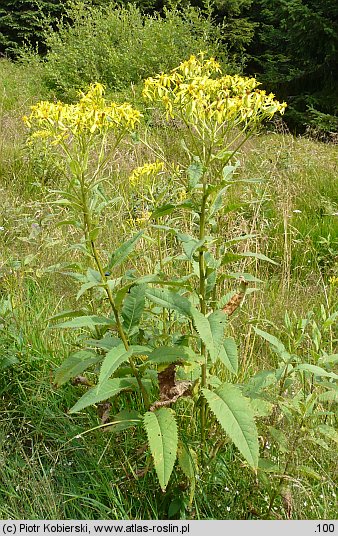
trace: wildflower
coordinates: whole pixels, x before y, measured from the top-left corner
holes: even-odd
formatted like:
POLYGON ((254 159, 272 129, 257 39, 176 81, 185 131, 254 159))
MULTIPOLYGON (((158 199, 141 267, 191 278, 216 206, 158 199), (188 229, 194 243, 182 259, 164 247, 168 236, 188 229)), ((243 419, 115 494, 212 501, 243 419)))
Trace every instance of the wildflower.
POLYGON ((296 209, 292 211, 294 212, 292 213, 298 214, 302 213, 302 211, 297 209, 296 209))
POLYGON ((4 231, 6 229, 2 226, 0 226, 0 231, 4 231))
POLYGON ((230 506, 227 506, 226 508, 227 512, 230 512, 231 509, 230 506))
POLYGON ((242 123, 254 125, 266 118, 272 118, 274 114, 278 112, 283 113, 287 103, 281 103, 274 99, 274 94, 268 94, 263 90, 258 89, 259 83, 255 78, 250 78, 226 75, 214 77, 222 74, 220 66, 212 57, 207 61, 202 53, 197 57, 193 55, 186 61, 182 63, 168 74, 161 74, 147 79, 144 84, 143 94, 144 98, 150 101, 161 101, 166 110, 167 118, 171 117, 182 116, 190 123, 195 124, 202 122, 210 123, 214 125, 232 124, 233 127, 242 123))
POLYGON ((31 107, 31 113, 29 117, 24 116, 23 120, 27 127, 32 131, 31 138, 50 138, 54 146, 72 137, 87 136, 92 136, 98 134, 105 134, 108 130, 134 129, 142 114, 128 103, 118 104, 113 102, 109 103, 104 99, 104 85, 97 83, 91 85, 87 93, 80 93, 80 100, 75 104, 65 104, 59 101, 55 103, 47 101, 42 101, 31 107))
POLYGON ((164 166, 163 162, 157 161, 153 163, 147 163, 133 170, 129 178, 130 183, 134 185, 141 181, 145 178, 148 178, 157 174, 163 170, 164 166))

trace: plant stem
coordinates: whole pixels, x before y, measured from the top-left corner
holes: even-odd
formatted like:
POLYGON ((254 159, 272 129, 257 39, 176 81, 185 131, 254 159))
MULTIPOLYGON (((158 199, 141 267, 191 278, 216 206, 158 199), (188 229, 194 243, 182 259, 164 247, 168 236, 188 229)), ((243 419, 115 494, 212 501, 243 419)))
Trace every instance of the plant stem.
MULTIPOLYGON (((92 240, 90 236, 92 230, 92 223, 88 206, 87 197, 87 192, 85 182, 85 174, 83 171, 79 177, 84 224, 84 233, 87 247, 91 255, 94 260, 100 274, 102 282, 115 318, 117 330, 122 341, 126 351, 130 350, 128 339, 121 323, 120 316, 117 307, 116 307, 112 293, 107 281, 103 268, 94 240, 92 240)), ((145 406, 148 409, 150 405, 148 394, 142 382, 133 358, 131 356, 128 360, 131 368, 136 379, 140 390, 143 396, 145 406)))
MULTIPOLYGON (((205 262, 205 252, 203 244, 199 251, 199 295, 200 309, 202 314, 205 315, 207 311, 206 296, 206 288, 205 281, 206 277, 205 262)), ((205 237, 206 211, 206 205, 208 196, 205 182, 203 185, 203 194, 201 206, 199 225, 199 240, 203 240, 205 237)), ((206 387, 207 383, 207 351, 204 342, 201 342, 201 355, 205 358, 201 368, 201 388, 206 387)), ((206 414, 206 401, 204 397, 202 398, 201 413, 201 418, 200 422, 201 426, 201 436, 202 446, 205 442, 206 414)))

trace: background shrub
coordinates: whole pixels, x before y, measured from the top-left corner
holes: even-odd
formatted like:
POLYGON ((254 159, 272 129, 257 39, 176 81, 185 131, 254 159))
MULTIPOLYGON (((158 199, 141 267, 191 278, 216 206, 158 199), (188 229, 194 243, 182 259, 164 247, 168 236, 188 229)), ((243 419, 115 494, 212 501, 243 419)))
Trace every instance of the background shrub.
POLYGON ((46 75, 49 86, 64 99, 73 99, 79 89, 84 89, 94 81, 103 83, 115 90, 120 90, 158 72, 169 70, 191 54, 202 50, 210 54, 221 56, 219 41, 219 28, 209 19, 202 16, 198 9, 190 7, 180 12, 176 10, 166 10, 162 18, 158 15, 142 15, 141 11, 133 5, 117 8, 111 4, 105 7, 93 7, 82 4, 78 4, 67 12, 67 22, 61 22, 57 31, 50 33, 46 40, 49 51, 46 57, 46 75))

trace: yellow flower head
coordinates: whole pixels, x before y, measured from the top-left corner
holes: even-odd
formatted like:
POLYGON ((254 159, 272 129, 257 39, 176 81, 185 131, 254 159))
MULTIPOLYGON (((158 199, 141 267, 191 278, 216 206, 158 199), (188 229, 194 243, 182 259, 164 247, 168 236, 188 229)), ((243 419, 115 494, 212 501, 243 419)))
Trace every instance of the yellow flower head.
POLYGON ((161 172, 164 168, 163 162, 157 161, 153 163, 147 163, 142 166, 135 168, 132 172, 129 178, 130 183, 134 185, 151 177, 156 175, 161 172))
POLYGON ((70 136, 75 136, 98 133, 101 134, 106 132, 111 129, 134 129, 141 116, 140 112, 127 103, 119 104, 113 102, 109 103, 105 100, 104 95, 105 87, 101 84, 97 83, 91 85, 87 93, 80 93, 80 100, 75 104, 66 104, 59 102, 40 101, 37 105, 31 107, 31 113, 29 117, 24 116, 23 120, 28 127, 35 133, 35 137, 45 137, 52 138, 55 143, 70 136))
POLYGON ((154 102, 161 101, 167 111, 167 117, 184 116, 185 120, 194 124, 204 122, 220 125, 232 123, 233 127, 241 123, 248 124, 258 123, 267 118, 272 118, 274 114, 278 112, 283 113, 287 104, 275 100, 273 94, 267 95, 265 91, 258 89, 259 83, 255 78, 225 75, 221 76, 221 68, 214 58, 205 59, 202 52, 197 57, 193 55, 179 66, 168 74, 162 74, 146 80, 144 84, 143 94, 144 98, 154 102))

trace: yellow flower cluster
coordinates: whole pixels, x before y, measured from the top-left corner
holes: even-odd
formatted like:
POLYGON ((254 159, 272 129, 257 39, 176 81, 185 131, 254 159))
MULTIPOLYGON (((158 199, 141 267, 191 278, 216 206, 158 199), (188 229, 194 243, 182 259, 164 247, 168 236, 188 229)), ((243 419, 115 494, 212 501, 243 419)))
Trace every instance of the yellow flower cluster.
POLYGON ((161 172, 164 168, 163 162, 157 161, 153 163, 147 163, 142 166, 135 168, 130 175, 129 179, 130 183, 134 185, 152 176, 156 175, 161 172))
POLYGON ((230 123, 235 126, 239 123, 259 122, 266 118, 272 118, 276 112, 283 113, 286 107, 286 103, 281 103, 274 99, 274 94, 268 94, 263 90, 257 89, 259 82, 254 78, 227 75, 215 77, 221 73, 220 65, 212 58, 205 60, 202 53, 198 57, 193 56, 168 74, 161 74, 153 78, 148 78, 145 82, 142 96, 151 101, 162 101, 166 109, 167 117, 184 117, 190 122, 211 121, 217 124, 230 123))
POLYGON ((129 103, 119 104, 113 102, 109 103, 105 100, 104 95, 105 88, 102 84, 97 83, 90 86, 87 94, 81 93, 81 97, 76 104, 65 104, 61 102, 56 102, 41 101, 36 105, 31 107, 32 112, 29 117, 24 116, 23 120, 26 124, 33 132, 32 136, 37 137, 50 138, 54 139, 54 143, 58 143, 62 139, 68 138, 70 134, 74 136, 85 134, 103 133, 110 129, 123 128, 128 128, 133 129, 141 117, 141 113, 132 107, 129 103))

